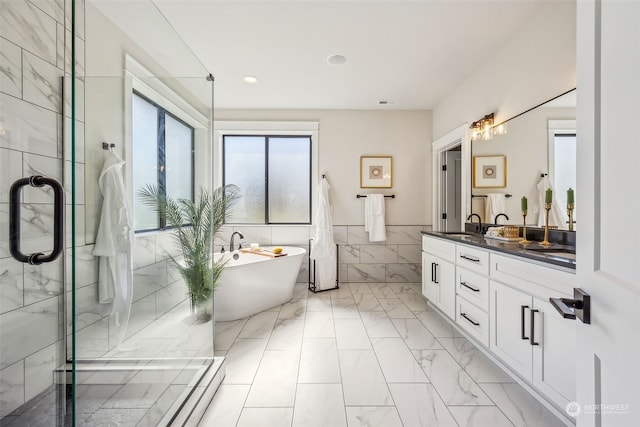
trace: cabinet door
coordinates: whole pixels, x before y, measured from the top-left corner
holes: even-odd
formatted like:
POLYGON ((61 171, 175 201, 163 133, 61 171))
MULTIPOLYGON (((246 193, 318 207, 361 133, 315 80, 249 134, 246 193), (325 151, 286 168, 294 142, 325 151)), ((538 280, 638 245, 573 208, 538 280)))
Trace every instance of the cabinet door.
POLYGON ((434 277, 436 259, 433 255, 423 252, 422 253, 422 293, 432 304, 437 305, 438 301, 438 286, 435 282, 434 277))
POLYGON ((571 322, 564 319, 558 313, 548 302, 534 298, 533 303, 534 310, 531 319, 534 323, 533 341, 538 344, 533 346, 533 384, 560 406, 565 407, 568 402, 576 400, 576 380, 575 359, 577 354, 576 343, 576 328, 577 322, 571 322))
POLYGON ((456 307, 455 302, 456 289, 455 282, 455 267, 453 263, 436 258, 435 273, 435 280, 439 289, 438 301, 436 305, 448 316, 452 319, 455 319, 455 311, 456 307))
POLYGON ((490 284, 491 289, 490 312, 490 349, 529 382, 532 378, 532 350, 530 342, 530 311, 532 307, 532 297, 521 292, 492 280, 490 284))

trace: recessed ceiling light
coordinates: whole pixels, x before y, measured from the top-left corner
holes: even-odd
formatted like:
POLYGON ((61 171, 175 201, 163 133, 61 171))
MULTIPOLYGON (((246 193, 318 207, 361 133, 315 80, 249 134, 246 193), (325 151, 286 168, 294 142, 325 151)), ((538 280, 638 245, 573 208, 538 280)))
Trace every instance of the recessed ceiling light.
POLYGON ((346 63, 347 61, 346 57, 342 55, 338 54, 333 54, 335 55, 332 55, 327 58, 327 62, 332 65, 342 65, 346 63))
POLYGON ((254 84, 258 82, 258 78, 254 76, 248 75, 246 77, 245 75, 243 79, 246 83, 253 84, 254 84))

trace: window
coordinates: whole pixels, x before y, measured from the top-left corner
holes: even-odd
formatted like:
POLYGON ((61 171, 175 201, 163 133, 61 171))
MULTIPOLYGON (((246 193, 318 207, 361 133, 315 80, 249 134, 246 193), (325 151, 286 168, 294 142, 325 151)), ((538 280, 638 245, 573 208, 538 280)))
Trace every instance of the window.
POLYGON ((311 224, 311 151, 312 147, 311 136, 232 135, 223 135, 223 183, 238 185, 242 197, 236 204, 229 223, 264 224, 311 224))
POLYGON ((138 190, 149 185, 157 186, 160 193, 175 199, 193 199, 194 191, 193 159, 194 139, 194 129, 162 107, 134 91, 132 113, 133 157, 134 227, 136 231, 145 231, 160 230, 166 227, 165 221, 152 209, 144 204, 137 196, 138 190))

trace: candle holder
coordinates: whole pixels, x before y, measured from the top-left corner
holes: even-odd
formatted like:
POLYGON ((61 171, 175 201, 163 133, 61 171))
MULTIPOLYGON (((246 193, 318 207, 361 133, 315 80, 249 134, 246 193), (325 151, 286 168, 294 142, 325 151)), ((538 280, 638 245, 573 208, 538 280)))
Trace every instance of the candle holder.
POLYGON ((574 226, 573 215, 574 205, 573 203, 569 203, 567 206, 567 211, 569 219, 569 231, 573 231, 574 230, 574 226))
POLYGON ((527 240, 526 229, 526 222, 527 210, 523 210, 522 212, 523 220, 523 239, 518 243, 525 244, 531 243, 531 241, 527 240))
POLYGON ((547 246, 552 244, 548 241, 549 221, 549 215, 551 208, 552 204, 550 203, 545 203, 545 208, 546 212, 545 217, 545 225, 544 240, 539 244, 547 246))

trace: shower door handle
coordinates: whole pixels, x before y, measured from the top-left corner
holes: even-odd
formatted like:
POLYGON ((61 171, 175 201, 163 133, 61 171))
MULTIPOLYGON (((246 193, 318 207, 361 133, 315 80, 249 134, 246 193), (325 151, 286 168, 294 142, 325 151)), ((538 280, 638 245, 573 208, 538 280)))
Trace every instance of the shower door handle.
POLYGON ((10 201, 9 236, 10 252, 13 257, 18 261, 32 265, 37 265, 53 261, 59 256, 63 249, 64 239, 63 233, 64 225, 64 191, 62 185, 54 179, 43 177, 38 175, 20 179, 12 184, 10 191, 10 201), (54 194, 54 214, 53 235, 54 239, 52 252, 48 255, 38 252, 26 255, 22 253, 20 246, 21 234, 21 189, 28 185, 34 187, 42 187, 46 185, 50 186, 53 190, 54 194))

